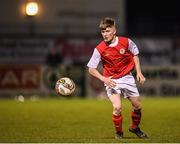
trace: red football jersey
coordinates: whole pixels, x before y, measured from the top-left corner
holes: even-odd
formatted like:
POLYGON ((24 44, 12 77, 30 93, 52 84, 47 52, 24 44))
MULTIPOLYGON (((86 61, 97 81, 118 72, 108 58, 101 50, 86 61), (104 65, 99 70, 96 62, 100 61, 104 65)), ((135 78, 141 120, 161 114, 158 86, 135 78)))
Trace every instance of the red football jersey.
POLYGON ((112 78, 118 78, 123 76, 127 74, 134 69, 134 62, 133 55, 128 49, 128 38, 122 37, 118 37, 118 43, 116 46, 112 47, 110 47, 103 41, 96 47, 99 52, 101 56, 101 58, 103 65, 103 75, 106 77, 112 76, 112 78))

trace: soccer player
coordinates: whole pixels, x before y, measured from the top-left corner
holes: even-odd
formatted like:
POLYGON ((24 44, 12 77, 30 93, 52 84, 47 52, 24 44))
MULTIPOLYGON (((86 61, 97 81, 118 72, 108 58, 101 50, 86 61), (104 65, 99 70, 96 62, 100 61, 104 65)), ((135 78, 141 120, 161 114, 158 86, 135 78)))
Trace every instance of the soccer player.
POLYGON ((116 132, 114 137, 118 139, 123 137, 123 130, 122 128, 123 116, 121 112, 122 109, 121 104, 121 96, 123 96, 131 102, 132 106, 132 112, 131 116, 132 120, 132 123, 129 129, 129 131, 135 134, 140 138, 145 138, 148 136, 140 129, 139 125, 141 120, 141 104, 139 96, 140 96, 136 85, 135 80, 131 72, 135 69, 136 71, 136 76, 137 80, 140 84, 144 84, 145 80, 146 80, 141 71, 140 62, 138 56, 139 52, 138 48, 134 42, 130 39, 125 37, 117 36, 116 33, 116 27, 115 20, 108 17, 104 17, 100 22, 99 26, 103 41, 98 44, 94 50, 92 56, 87 65, 89 69, 89 73, 103 82, 105 86, 107 93, 108 97, 112 103, 113 107, 113 112, 112 119, 116 132), (102 61, 103 67, 103 75, 97 69, 100 61, 102 61))

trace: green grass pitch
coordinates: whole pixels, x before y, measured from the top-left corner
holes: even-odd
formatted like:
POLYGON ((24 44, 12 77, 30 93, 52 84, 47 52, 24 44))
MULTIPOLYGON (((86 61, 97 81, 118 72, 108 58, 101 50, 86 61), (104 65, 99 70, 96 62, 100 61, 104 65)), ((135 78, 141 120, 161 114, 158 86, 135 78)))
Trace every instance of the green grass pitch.
POLYGON ((122 99, 124 121, 123 119, 124 138, 121 140, 114 139, 114 129, 111 118, 112 108, 111 103, 107 100, 83 99, 68 99, 64 98, 50 99, 40 99, 36 101, 25 100, 24 102, 20 102, 13 100, 0 100, 0 142, 3 143, 22 143, 57 143, 97 143, 99 142, 104 143, 114 143, 118 142, 127 143, 133 142, 134 143, 180 143, 180 98, 175 97, 173 98, 162 98, 142 98, 143 115, 141 124, 141 128, 149 135, 149 139, 140 139, 127 131, 130 123, 130 116, 131 106, 127 99, 122 99))

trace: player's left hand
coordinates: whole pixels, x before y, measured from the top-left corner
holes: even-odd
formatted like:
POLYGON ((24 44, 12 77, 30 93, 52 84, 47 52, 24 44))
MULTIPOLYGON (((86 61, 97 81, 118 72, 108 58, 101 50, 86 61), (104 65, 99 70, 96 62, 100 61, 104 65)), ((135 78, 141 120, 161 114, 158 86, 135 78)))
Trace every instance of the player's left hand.
POLYGON ((146 80, 146 79, 143 75, 142 73, 137 73, 137 80, 142 86, 146 80))

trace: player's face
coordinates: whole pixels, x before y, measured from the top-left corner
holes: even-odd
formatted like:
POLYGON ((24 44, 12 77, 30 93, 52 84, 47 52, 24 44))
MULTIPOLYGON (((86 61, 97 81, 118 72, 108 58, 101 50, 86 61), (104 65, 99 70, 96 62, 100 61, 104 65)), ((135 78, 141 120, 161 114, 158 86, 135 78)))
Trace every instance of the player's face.
POLYGON ((116 31, 115 27, 108 27, 105 29, 101 30, 101 33, 103 38, 105 42, 110 43, 111 43, 114 38, 116 31))

